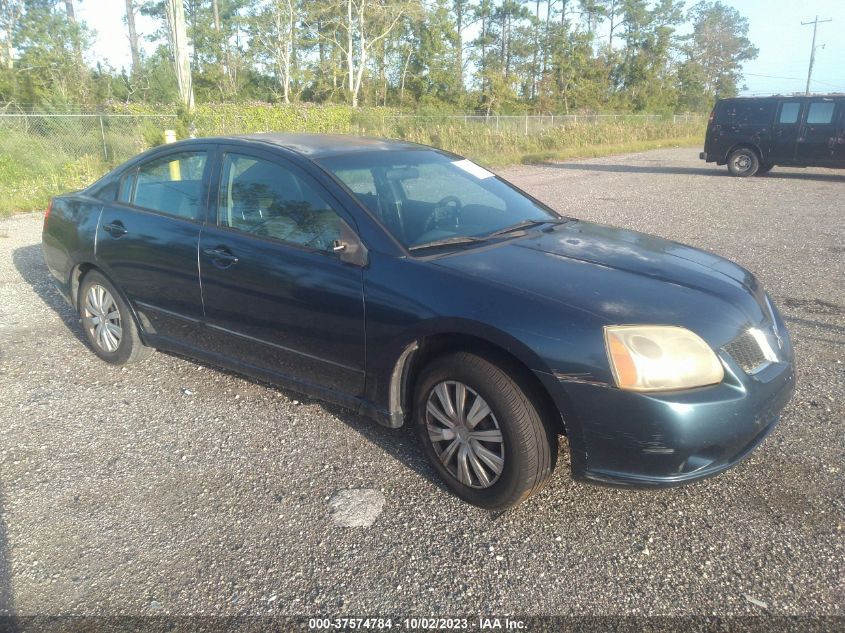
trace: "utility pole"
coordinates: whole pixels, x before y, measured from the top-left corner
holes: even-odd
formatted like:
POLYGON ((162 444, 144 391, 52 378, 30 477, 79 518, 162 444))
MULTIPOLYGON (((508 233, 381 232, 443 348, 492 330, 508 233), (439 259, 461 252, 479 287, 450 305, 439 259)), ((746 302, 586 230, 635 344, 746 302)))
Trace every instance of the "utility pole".
POLYGON ((811 78, 815 59, 816 45, 816 37, 818 24, 828 22, 832 22, 832 19, 819 20, 818 16, 816 16, 814 21, 810 22, 802 22, 801 25, 808 25, 812 24, 814 26, 810 61, 806 86, 805 95, 809 95, 810 93, 811 78))

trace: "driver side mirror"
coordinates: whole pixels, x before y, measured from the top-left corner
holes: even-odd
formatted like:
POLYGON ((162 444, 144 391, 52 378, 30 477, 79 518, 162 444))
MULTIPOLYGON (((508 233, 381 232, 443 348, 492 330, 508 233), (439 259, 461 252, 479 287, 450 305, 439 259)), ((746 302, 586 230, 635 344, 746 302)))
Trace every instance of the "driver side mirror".
POLYGON ((332 242, 331 250, 338 255, 341 262, 362 268, 367 266, 368 262, 368 252, 366 247, 352 228, 348 226, 345 222, 341 220, 340 233, 340 237, 332 242))

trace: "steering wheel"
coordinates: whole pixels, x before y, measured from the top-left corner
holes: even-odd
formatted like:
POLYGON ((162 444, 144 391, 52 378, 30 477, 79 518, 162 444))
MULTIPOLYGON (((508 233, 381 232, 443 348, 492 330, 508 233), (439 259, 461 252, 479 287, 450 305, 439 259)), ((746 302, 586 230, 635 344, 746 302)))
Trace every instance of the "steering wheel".
POLYGON ((459 217, 462 206, 460 199, 453 195, 447 195, 436 203, 431 213, 424 226, 423 233, 429 232, 439 227, 448 222, 449 226, 456 227, 460 224, 460 219, 459 217))

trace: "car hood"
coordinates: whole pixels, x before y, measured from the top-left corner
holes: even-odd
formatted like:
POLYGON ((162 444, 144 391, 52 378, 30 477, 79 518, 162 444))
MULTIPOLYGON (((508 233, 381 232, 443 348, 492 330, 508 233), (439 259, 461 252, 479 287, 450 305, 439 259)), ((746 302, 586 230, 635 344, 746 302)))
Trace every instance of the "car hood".
POLYGON ((655 323, 679 325, 724 338, 724 325, 729 324, 734 331, 751 323, 756 324, 765 319, 763 292, 752 274, 729 260, 685 245, 642 233, 581 221, 572 221, 547 231, 532 230, 505 242, 459 252, 437 259, 436 264, 558 303, 599 316, 609 323, 655 323))

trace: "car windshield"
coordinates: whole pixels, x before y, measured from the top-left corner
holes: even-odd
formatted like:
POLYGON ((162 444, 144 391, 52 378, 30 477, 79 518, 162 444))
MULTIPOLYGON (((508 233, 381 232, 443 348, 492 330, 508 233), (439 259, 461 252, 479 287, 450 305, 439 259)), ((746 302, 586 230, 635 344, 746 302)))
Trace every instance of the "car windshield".
POLYGON ((560 222, 561 217, 527 197, 490 172, 471 162, 433 150, 397 150, 389 151, 355 153, 324 158, 319 163, 343 182, 366 208, 407 248, 413 250, 474 244, 489 238, 506 235, 508 227, 525 228, 549 222, 560 222))

